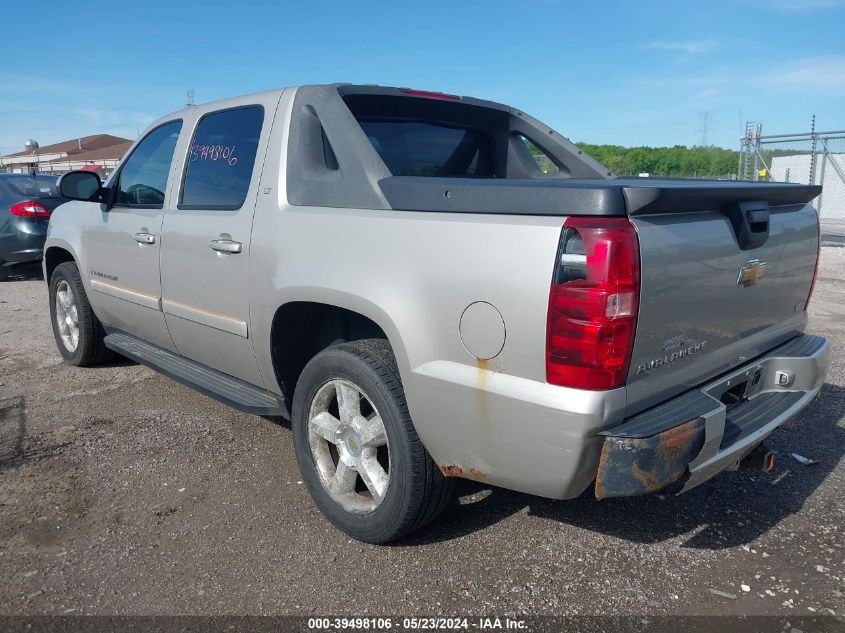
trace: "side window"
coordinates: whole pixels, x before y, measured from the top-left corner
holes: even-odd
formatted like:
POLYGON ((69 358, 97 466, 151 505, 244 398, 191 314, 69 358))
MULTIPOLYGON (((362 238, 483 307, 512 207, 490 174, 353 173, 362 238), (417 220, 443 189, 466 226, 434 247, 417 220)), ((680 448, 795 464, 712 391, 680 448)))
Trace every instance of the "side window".
POLYGON ((560 168, 552 161, 553 160, 528 138, 520 134, 518 137, 528 150, 536 162, 540 171, 544 174, 559 174, 560 168))
POLYGON ((261 106, 248 106, 208 114, 202 117, 197 126, 187 161, 178 209, 192 209, 235 210, 242 206, 246 198, 253 170, 265 112, 261 106))
POLYGON ((163 208, 168 177, 174 152, 182 124, 181 119, 164 124, 150 132, 136 147, 121 169, 115 201, 116 205, 146 208, 163 208))

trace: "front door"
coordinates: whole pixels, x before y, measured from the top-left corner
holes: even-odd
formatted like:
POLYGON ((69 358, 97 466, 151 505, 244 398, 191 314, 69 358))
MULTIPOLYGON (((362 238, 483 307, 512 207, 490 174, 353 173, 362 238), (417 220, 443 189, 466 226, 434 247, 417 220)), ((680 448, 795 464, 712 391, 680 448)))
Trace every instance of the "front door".
POLYGON ((164 219, 161 259, 162 305, 168 328, 178 351, 181 355, 257 385, 264 386, 253 350, 249 323, 250 239, 258 185, 270 130, 279 98, 278 92, 274 97, 245 97, 224 110, 198 110, 192 140, 184 152, 182 182, 175 207, 167 212, 164 219))
POLYGON ((182 125, 182 120, 173 120, 159 126, 148 133, 134 148, 114 179, 111 207, 102 204, 89 223, 86 236, 87 270, 92 296, 92 303, 99 317, 105 324, 125 331, 168 349, 174 349, 161 308, 160 257, 162 223, 168 198, 167 189, 174 155, 182 125))

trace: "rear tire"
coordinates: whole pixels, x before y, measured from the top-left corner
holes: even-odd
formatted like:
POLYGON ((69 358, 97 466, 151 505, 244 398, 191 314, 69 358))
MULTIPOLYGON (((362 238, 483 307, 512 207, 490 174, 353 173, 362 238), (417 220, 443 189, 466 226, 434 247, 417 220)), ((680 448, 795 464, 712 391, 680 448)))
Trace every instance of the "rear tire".
POLYGON ((91 366, 110 360, 115 355, 104 344, 105 333, 89 302, 76 265, 70 261, 57 266, 51 277, 49 287, 49 298, 52 327, 57 346, 66 363, 76 366, 91 366))
POLYGON ((304 482, 317 506, 334 525, 355 539, 376 544, 390 542, 421 528, 440 514, 452 496, 453 480, 444 477, 422 444, 412 424, 394 355, 386 340, 366 339, 332 346, 315 356, 305 367, 298 381, 294 397, 292 421, 295 451, 304 482))
POLYGON ((4 281, 9 278, 10 272, 10 266, 6 266, 4 261, 0 259, 0 281, 4 281))

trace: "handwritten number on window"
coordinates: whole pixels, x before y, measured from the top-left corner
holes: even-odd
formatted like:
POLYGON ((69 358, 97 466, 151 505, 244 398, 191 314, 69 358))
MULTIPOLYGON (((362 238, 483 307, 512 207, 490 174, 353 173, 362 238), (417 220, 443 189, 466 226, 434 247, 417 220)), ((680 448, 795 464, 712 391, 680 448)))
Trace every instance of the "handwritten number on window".
POLYGON ((237 165, 238 159, 235 155, 236 146, 212 145, 206 145, 194 144, 191 149, 191 163, 197 160, 210 161, 215 161, 224 160, 231 166, 237 165))

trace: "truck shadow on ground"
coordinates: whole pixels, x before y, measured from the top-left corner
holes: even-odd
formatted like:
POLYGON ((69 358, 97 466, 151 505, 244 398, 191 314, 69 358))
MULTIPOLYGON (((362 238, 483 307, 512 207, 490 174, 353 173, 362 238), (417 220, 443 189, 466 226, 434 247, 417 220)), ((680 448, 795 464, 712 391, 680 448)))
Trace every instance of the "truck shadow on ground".
POLYGON ((747 470, 723 473, 683 495, 651 495, 642 497, 596 500, 592 487, 578 498, 570 501, 554 501, 462 480, 458 481, 456 501, 434 525, 396 544, 404 546, 452 540, 489 527, 527 508, 528 515, 557 522, 636 543, 650 544, 692 533, 680 546, 698 549, 725 549, 750 543, 767 532, 788 516, 801 511, 805 503, 839 463, 845 451, 845 429, 838 426, 845 406, 845 388, 826 383, 819 397, 798 416, 793 429, 777 431, 768 438, 767 444, 778 453, 778 467, 770 474, 747 470), (806 467, 789 456, 794 452, 818 461, 806 467))
POLYGON ((0 474, 8 470, 16 469, 34 460, 57 455, 70 442, 55 442, 42 438, 34 437, 29 434, 26 407, 26 398, 21 395, 5 399, 0 399, 0 474))
POLYGON ((40 261, 11 266, 8 271, 9 275, 6 280, 0 282, 0 286, 5 283, 12 283, 21 281, 44 280, 43 273, 40 261))
POLYGON ((23 396, 18 396, 0 401, 0 471, 16 464, 24 454, 24 443, 27 431, 27 423, 25 409, 25 400, 23 396))

